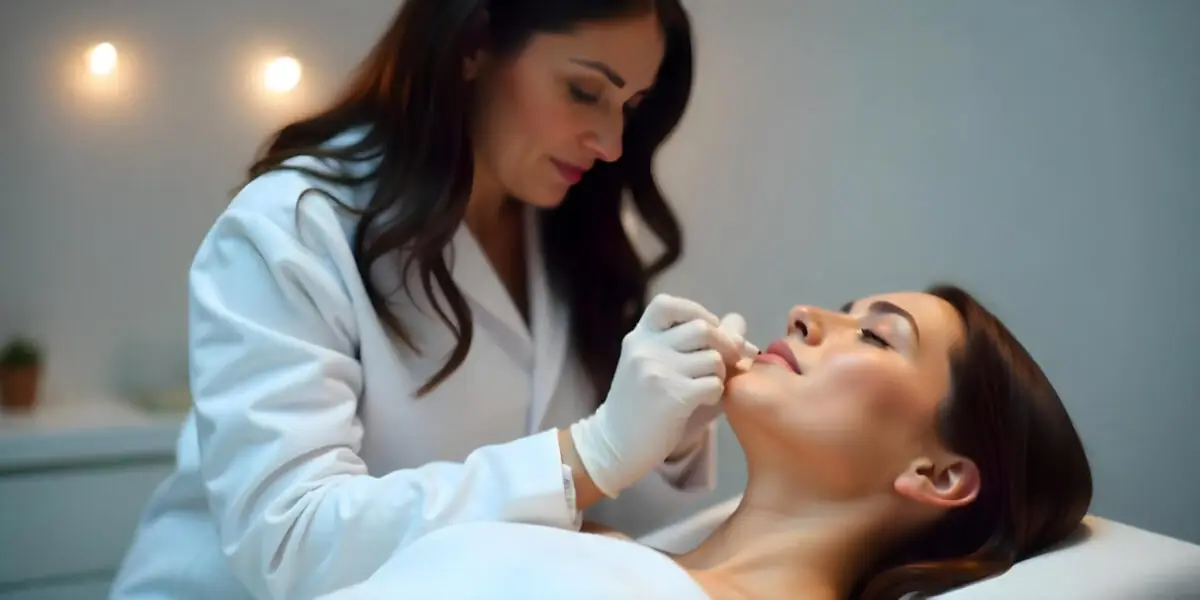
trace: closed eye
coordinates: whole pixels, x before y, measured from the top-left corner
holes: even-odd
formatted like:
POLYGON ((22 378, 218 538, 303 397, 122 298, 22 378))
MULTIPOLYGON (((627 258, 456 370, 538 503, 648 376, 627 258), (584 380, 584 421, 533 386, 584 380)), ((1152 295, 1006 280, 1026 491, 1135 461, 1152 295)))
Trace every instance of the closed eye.
POLYGON ((571 98, 576 101, 585 104, 594 105, 599 101, 599 97, 596 95, 588 93, 575 84, 569 84, 568 88, 571 98))
POLYGON ((861 340, 865 342, 881 348, 887 349, 892 347, 890 343, 870 329, 863 328, 859 330, 861 340))

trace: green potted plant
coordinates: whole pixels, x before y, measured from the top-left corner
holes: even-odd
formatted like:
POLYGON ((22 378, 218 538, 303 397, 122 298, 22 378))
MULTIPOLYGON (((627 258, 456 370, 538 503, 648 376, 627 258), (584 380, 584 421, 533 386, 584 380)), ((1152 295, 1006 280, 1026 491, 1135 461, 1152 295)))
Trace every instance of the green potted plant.
POLYGON ((17 336, 0 350, 0 400, 5 410, 22 411, 31 411, 37 403, 41 381, 43 363, 42 350, 33 340, 17 336))

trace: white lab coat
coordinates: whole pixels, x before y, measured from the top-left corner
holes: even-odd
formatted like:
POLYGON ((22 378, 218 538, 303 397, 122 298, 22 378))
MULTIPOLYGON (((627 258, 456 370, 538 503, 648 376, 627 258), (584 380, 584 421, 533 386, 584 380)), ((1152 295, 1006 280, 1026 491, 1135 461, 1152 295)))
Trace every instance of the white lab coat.
MULTIPOLYGON (((471 305, 476 334, 464 364, 429 396, 415 400, 413 394, 444 362, 454 342, 415 281, 413 298, 397 292, 393 308, 422 348, 419 355, 392 338, 369 303, 351 251, 354 218, 318 194, 300 195, 310 188, 324 189, 339 199, 360 206, 371 190, 337 187, 296 172, 278 172, 259 177, 240 192, 204 239, 190 271, 189 332, 193 410, 184 423, 177 450, 177 470, 154 492, 113 586, 112 598, 164 600, 266 598, 294 600, 314 597, 362 580, 396 552, 426 533, 455 523, 486 520, 536 523, 561 528, 573 528, 554 428, 566 426, 592 412, 593 390, 569 343, 568 308, 548 287, 532 208, 528 214, 531 333, 467 228, 459 228, 450 251, 454 279, 471 305)), ((715 477, 714 436, 710 426, 700 447, 676 463, 663 465, 613 501, 600 502, 587 517, 635 534, 666 524, 698 496, 712 489, 715 477)), ((397 269, 394 263, 379 267, 380 276, 388 277, 397 269)), ((307 157, 292 162, 330 169, 307 157)))

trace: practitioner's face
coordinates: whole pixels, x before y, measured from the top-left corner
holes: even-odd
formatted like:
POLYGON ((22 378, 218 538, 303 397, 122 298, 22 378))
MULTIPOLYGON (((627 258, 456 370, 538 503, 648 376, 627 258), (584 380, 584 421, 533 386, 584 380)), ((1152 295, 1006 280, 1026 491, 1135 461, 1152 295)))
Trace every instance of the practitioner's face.
MULTIPOLYGON (((906 489, 916 482, 931 486, 952 485, 965 467, 973 475, 973 467, 945 450, 936 438, 937 409, 951 390, 950 356, 963 337, 962 321, 952 305, 925 293, 893 293, 852 301, 841 313, 808 306, 795 306, 787 317, 787 335, 768 346, 748 370, 730 378, 725 395, 726 414, 745 450, 751 472, 788 472, 786 479, 807 487, 805 491, 835 500, 906 489)), ((963 488, 951 491, 969 501, 963 488)))
POLYGON ((665 36, 657 13, 640 16, 579 24, 569 32, 537 34, 516 57, 493 58, 483 52, 467 65, 468 76, 476 82, 477 97, 472 127, 476 169, 474 184, 541 207, 558 206, 568 191, 597 161, 613 162, 620 158, 627 110, 635 110, 655 81, 665 53, 665 36))

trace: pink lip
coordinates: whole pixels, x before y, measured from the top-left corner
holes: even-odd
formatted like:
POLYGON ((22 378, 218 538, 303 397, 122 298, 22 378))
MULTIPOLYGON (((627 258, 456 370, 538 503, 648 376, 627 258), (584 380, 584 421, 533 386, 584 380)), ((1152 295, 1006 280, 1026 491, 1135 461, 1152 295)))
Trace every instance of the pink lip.
POLYGON ((567 183, 573 185, 579 182, 588 170, 554 159, 550 159, 567 183))
POLYGON ((782 340, 775 340, 755 359, 760 362, 776 364, 788 368, 797 374, 803 374, 798 361, 787 343, 782 340))

